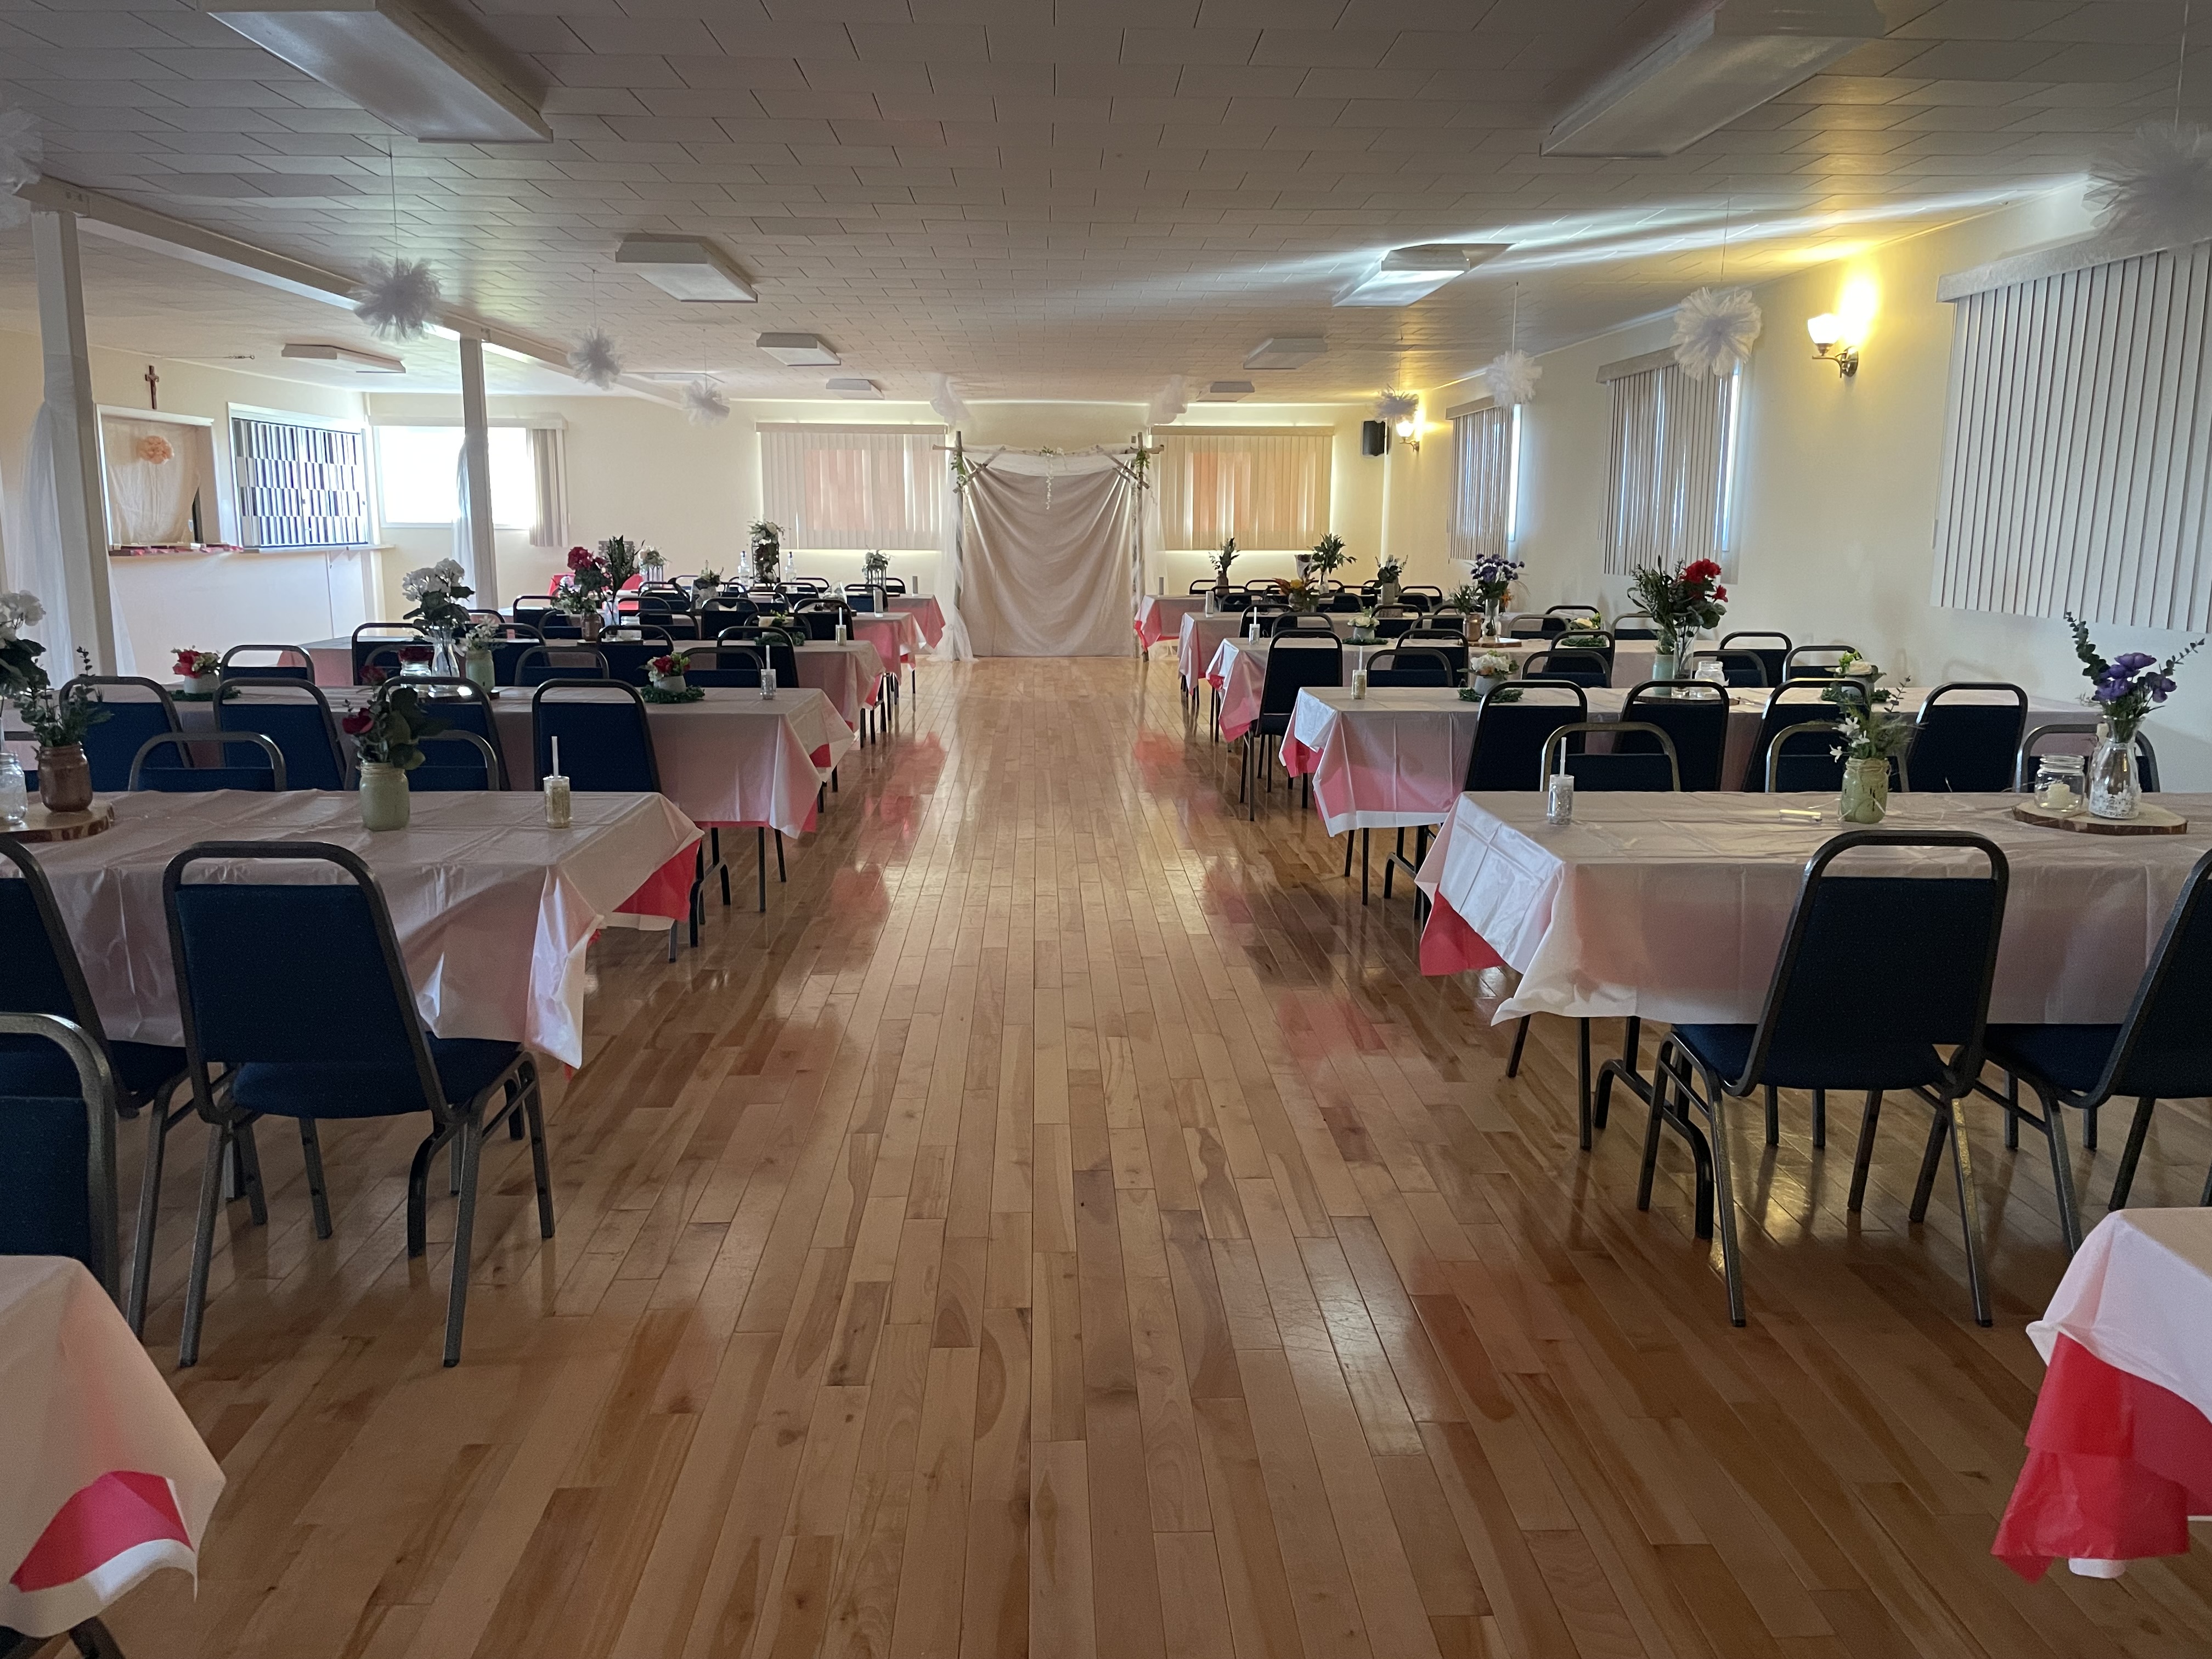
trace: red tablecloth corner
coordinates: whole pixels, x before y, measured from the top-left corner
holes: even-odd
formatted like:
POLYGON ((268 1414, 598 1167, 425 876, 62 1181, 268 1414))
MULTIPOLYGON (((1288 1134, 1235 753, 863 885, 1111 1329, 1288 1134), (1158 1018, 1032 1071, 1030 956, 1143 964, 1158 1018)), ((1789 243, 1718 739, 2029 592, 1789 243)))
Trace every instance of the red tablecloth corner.
POLYGON ((1425 977, 1506 966, 1503 957, 1449 907, 1440 896, 1431 896, 1428 918, 1423 927, 1419 946, 1419 967, 1425 977))

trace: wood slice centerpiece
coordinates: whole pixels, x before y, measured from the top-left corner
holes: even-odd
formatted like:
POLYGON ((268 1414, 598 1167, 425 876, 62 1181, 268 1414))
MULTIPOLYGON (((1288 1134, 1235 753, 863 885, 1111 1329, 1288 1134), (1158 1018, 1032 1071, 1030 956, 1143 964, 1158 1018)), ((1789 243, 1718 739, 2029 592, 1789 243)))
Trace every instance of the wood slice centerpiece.
POLYGON ((2164 808, 2147 802, 2141 804, 2136 817, 2127 819, 2099 818, 2084 811, 2070 815, 2056 814, 2028 800, 2014 805, 2012 815, 2021 822, 2083 834, 2128 836, 2178 835, 2189 831, 2188 820, 2164 808))
POLYGON ((33 798, 29 805, 26 827, 17 830, 0 831, 27 842, 52 842, 80 840, 105 832, 113 827, 117 817, 112 799, 95 798, 87 810, 68 812, 53 812, 33 798))

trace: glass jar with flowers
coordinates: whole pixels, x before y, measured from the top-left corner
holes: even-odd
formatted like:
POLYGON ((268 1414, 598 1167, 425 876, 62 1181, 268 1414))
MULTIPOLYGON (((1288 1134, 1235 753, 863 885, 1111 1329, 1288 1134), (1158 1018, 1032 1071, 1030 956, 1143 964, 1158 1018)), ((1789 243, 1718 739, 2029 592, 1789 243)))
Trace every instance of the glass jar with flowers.
POLYGON ((1493 642, 1503 636, 1504 613, 1513 584, 1522 577, 1524 562, 1499 555, 1486 555, 1473 562, 1469 585, 1480 606, 1483 618, 1482 638, 1493 642))
POLYGON ((174 652, 173 672, 178 676, 183 695, 194 699, 211 699, 219 684, 220 660, 216 653, 189 647, 177 647, 174 652))
POLYGON ((490 692, 496 688, 496 660, 494 648, 504 637, 504 624, 486 621, 473 623, 461 635, 464 677, 490 692))
POLYGON ((48 684, 41 670, 38 684, 20 688, 13 694, 21 717, 38 743, 37 760, 40 800, 52 812, 78 812, 90 807, 94 793, 89 763, 82 744, 88 727, 111 718, 94 688, 77 680, 58 689, 48 684))
POLYGON ((460 674, 459 638, 469 627, 470 617, 465 600, 472 596, 473 590, 466 584, 465 570, 459 562, 449 558, 406 572, 402 581, 402 595, 414 602, 414 608, 405 612, 404 619, 419 623, 432 645, 434 674, 452 678, 460 674))
POLYGON ((1673 681, 1698 632, 1716 629, 1725 612, 1728 592, 1720 583, 1721 567, 1711 559, 1699 559, 1671 571, 1663 566, 1643 567, 1635 572, 1629 585, 1632 598, 1651 619, 1656 636, 1656 653, 1650 673, 1653 681, 1673 681))
POLYGON ((1402 576, 1402 562, 1396 555, 1385 555, 1378 558, 1376 568, 1377 603, 1382 605, 1395 605, 1398 603, 1402 576))
POLYGON ((553 606, 574 617, 586 641, 599 641, 605 630, 606 609, 612 605, 614 588, 605 558, 586 547, 576 546, 568 550, 566 573, 557 580, 550 599, 553 606))
POLYGON ((774 522, 763 519, 755 520, 748 528, 748 546, 756 582, 763 586, 773 586, 780 585, 781 578, 781 551, 782 527, 774 522))
POLYGON ((1895 690, 1881 685, 1881 671, 1854 652, 1847 652, 1836 666, 1835 680, 1823 694, 1823 700, 1835 708, 1844 741, 1831 755, 1843 760, 1844 769, 1839 799, 1839 814, 1844 823, 1864 825, 1880 823, 1887 814, 1892 763, 1908 749, 1916 727, 1902 714, 1895 690))
POLYGON ((342 729, 353 738, 359 763, 359 802, 362 827, 371 832, 405 829, 410 822, 411 803, 405 774, 424 763, 421 739, 449 729, 450 722, 425 714, 418 691, 393 679, 379 686, 368 704, 343 716, 342 729))
POLYGON ((2142 790, 2134 751, 2142 723, 2176 690, 2172 672, 2206 642, 2201 638, 2161 661, 2145 653, 2129 652, 2107 661, 2090 640, 2086 623, 2069 611, 2064 614, 2085 678, 2093 682, 2091 696, 2101 714, 2098 744, 2087 766, 2088 810, 2092 817, 2112 820, 2131 819, 2139 814, 2142 790))

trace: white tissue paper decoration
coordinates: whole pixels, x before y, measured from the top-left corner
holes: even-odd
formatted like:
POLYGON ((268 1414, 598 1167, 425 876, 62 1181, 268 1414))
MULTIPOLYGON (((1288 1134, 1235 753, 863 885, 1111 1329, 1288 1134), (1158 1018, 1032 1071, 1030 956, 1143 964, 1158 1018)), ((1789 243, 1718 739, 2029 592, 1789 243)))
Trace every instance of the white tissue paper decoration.
POLYGON ((1175 374, 1169 377, 1164 387, 1152 398, 1149 410, 1151 423, 1154 425, 1168 424, 1178 418, 1188 407, 1186 376, 1175 374))
POLYGON ((951 377, 942 373, 933 373, 930 377, 931 392, 930 406, 949 427, 958 427, 965 424, 971 417, 971 412, 953 386, 951 377))
POLYGON ((623 371, 623 362, 612 339, 604 331, 594 327, 581 336, 568 355, 568 362, 577 379, 602 390, 614 386, 623 371))
POLYGON ((1387 388, 1376 404, 1377 416, 1388 423, 1417 413, 1420 407, 1419 395, 1403 393, 1387 388))
POLYGON ((1673 341, 1676 362, 1687 374, 1697 378, 1728 375, 1747 360, 1761 330, 1761 311, 1745 289, 1718 290, 1707 288, 1698 289, 1685 298, 1676 311, 1673 341))
POLYGON ((2084 200, 2100 211, 2096 224, 2100 231, 2170 248, 2212 238, 2212 134, 2196 123, 2146 123, 2097 159, 2091 169, 2092 182, 2084 200))
POLYGON ((427 262, 373 258, 365 264, 363 281, 355 295, 355 313, 380 338, 388 341, 406 341, 421 337, 434 314, 441 294, 438 281, 427 262))
POLYGON ((11 107, 0 110, 0 228, 24 223, 29 214, 29 205, 14 195, 14 191, 41 176, 42 139, 34 118, 24 110, 11 107))
POLYGON ((684 408, 687 418, 696 424, 702 425, 717 423, 729 416, 731 408, 726 399, 712 382, 704 379, 686 383, 683 395, 684 408))
POLYGON ((1494 403, 1499 406, 1520 405, 1533 402, 1543 370, 1532 355, 1513 349, 1492 360, 1481 372, 1494 403))

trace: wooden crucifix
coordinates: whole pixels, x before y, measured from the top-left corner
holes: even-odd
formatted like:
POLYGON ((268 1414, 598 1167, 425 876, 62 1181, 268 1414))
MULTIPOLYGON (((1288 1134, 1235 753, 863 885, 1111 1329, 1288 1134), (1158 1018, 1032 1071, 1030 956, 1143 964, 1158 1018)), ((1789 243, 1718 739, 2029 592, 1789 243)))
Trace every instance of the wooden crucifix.
POLYGON ((154 366, 149 362, 143 377, 149 387, 149 410, 158 411, 157 390, 160 378, 154 366))

